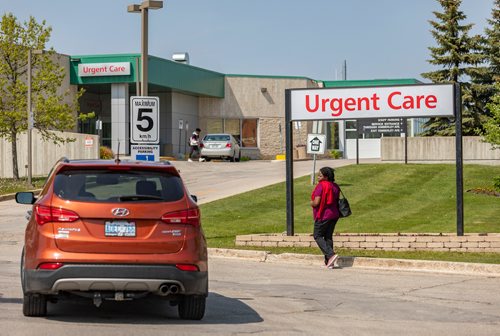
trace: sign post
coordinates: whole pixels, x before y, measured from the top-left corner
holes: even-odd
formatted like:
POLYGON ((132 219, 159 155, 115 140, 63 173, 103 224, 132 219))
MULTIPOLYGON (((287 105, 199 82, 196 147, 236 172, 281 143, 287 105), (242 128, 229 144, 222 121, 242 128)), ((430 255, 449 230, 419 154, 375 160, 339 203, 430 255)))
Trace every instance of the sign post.
POLYGON ((130 99, 131 141, 133 144, 131 147, 133 157, 137 160, 152 161, 159 161, 159 97, 133 96, 130 99))
POLYGON ((308 134, 307 141, 307 154, 313 154, 313 168, 311 176, 311 185, 315 185, 315 178, 314 180, 315 175, 316 165, 316 155, 319 154, 324 154, 326 145, 326 136, 323 134, 308 134))

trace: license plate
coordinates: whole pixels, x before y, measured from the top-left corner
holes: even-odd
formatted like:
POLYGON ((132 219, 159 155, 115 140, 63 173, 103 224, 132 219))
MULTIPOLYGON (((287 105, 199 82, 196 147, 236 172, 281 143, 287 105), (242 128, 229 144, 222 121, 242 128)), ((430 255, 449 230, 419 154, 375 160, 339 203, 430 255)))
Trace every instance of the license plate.
POLYGON ((131 237, 135 237, 136 235, 136 227, 134 222, 120 221, 114 221, 110 222, 106 222, 105 225, 105 236, 131 237))

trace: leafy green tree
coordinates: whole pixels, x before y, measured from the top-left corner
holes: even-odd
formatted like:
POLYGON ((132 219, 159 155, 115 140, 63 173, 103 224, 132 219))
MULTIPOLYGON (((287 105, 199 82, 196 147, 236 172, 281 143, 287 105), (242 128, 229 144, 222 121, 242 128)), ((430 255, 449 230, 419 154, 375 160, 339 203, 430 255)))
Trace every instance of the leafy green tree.
MULTIPOLYGON (((0 136, 8 140, 11 144, 12 152, 13 174, 15 178, 19 178, 17 158, 18 149, 16 140, 20 134, 28 130, 27 99, 28 50, 44 50, 50 37, 51 27, 47 27, 45 21, 39 23, 32 17, 26 22, 20 23, 12 13, 3 14, 0 24, 0 136)), ((64 68, 57 64, 57 56, 52 49, 40 55, 32 55, 31 61, 32 67, 32 109, 34 116, 33 126, 40 132, 45 140, 51 140, 57 144, 72 140, 65 140, 49 130, 65 131, 74 127, 79 107, 77 101, 83 92, 77 93, 72 100, 69 92, 61 92, 60 88, 65 76, 64 68)))
POLYGON ((496 86, 497 90, 496 94, 493 97, 491 102, 487 106, 491 112, 491 116, 486 122, 484 126, 485 131, 484 134, 484 140, 492 144, 494 148, 500 148, 500 82, 497 82, 496 86))
MULTIPOLYGON (((483 121, 482 112, 477 110, 475 100, 476 94, 472 89, 469 82, 464 81, 478 66, 485 62, 486 58, 483 52, 484 40, 480 35, 469 36, 469 32, 473 25, 460 23, 466 19, 466 15, 460 10, 461 0, 438 0, 444 12, 433 12, 437 20, 429 20, 433 28, 431 32, 438 45, 430 48, 432 59, 427 61, 431 64, 442 68, 438 70, 421 74, 435 83, 457 83, 461 81, 463 106, 462 125, 464 135, 474 135, 481 126, 483 121)), ((424 125, 425 129, 423 135, 441 135, 446 136, 455 134, 455 121, 448 118, 430 118, 428 122, 424 125)))

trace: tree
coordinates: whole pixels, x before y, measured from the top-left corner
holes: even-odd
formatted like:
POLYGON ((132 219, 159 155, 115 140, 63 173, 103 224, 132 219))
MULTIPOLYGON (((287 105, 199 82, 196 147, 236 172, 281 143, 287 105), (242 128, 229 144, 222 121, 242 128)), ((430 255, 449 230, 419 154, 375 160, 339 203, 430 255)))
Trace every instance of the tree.
MULTIPOLYGON (((16 140, 19 134, 28 130, 27 99, 28 50, 44 50, 50 37, 51 27, 47 27, 45 21, 37 23, 33 17, 21 24, 12 13, 3 14, 0 24, 0 137, 6 138, 11 144, 12 152, 13 174, 15 178, 19 178, 17 158, 18 149, 16 140)), ((71 102, 69 91, 61 93, 60 88, 65 75, 64 68, 59 66, 55 61, 56 54, 52 49, 40 55, 33 55, 31 60, 32 68, 32 109, 34 116, 34 128, 38 129, 45 140, 52 140, 57 144, 67 141, 49 130, 65 131, 74 127, 78 110, 77 100, 84 91, 80 91, 71 102)))
MULTIPOLYGON (((495 84, 500 81, 500 0, 496 0, 492 13, 492 18, 487 21, 492 26, 485 29, 486 36, 482 38, 482 48, 487 64, 481 67, 470 68, 468 73, 471 79, 471 100, 475 103, 470 106, 477 114, 482 113, 483 117, 482 121, 486 123, 486 119, 490 114, 488 104, 492 98, 498 91, 498 89, 495 84)), ((478 128, 477 131, 482 134, 484 129, 478 128)))
POLYGON ((497 82, 496 87, 497 91, 491 102, 487 106, 491 113, 491 117, 487 121, 484 126, 485 131, 484 134, 484 140, 492 144, 494 148, 500 148, 500 82, 497 82))
MULTIPOLYGON (((431 32, 438 45, 434 47, 429 47, 432 59, 428 60, 431 65, 441 66, 440 70, 425 73, 421 75, 435 83, 456 83, 461 82, 463 103, 464 105, 462 123, 464 136, 477 134, 477 129, 482 127, 483 117, 475 100, 476 92, 472 90, 470 83, 463 81, 465 77, 471 74, 480 64, 484 63, 486 58, 483 52, 484 39, 478 35, 470 37, 468 33, 474 24, 460 24, 466 18, 465 14, 460 10, 461 0, 437 0, 443 9, 444 13, 432 12, 438 20, 429 22, 433 28, 431 32)), ((455 135, 455 121, 448 118, 431 118, 424 126, 426 130, 422 135, 455 135)))

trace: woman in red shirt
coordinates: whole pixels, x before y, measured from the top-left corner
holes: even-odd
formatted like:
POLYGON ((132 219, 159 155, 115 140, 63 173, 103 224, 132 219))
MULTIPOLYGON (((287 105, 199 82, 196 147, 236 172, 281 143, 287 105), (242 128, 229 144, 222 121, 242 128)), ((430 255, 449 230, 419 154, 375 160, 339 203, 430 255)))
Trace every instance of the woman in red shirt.
POLYGON ((340 189, 335 182, 334 170, 330 167, 322 167, 318 174, 318 183, 311 195, 311 205, 313 210, 314 224, 314 230, 313 235, 315 240, 325 257, 325 265, 332 269, 339 256, 334 252, 333 245, 333 233, 337 222, 339 218, 338 204, 340 189))

